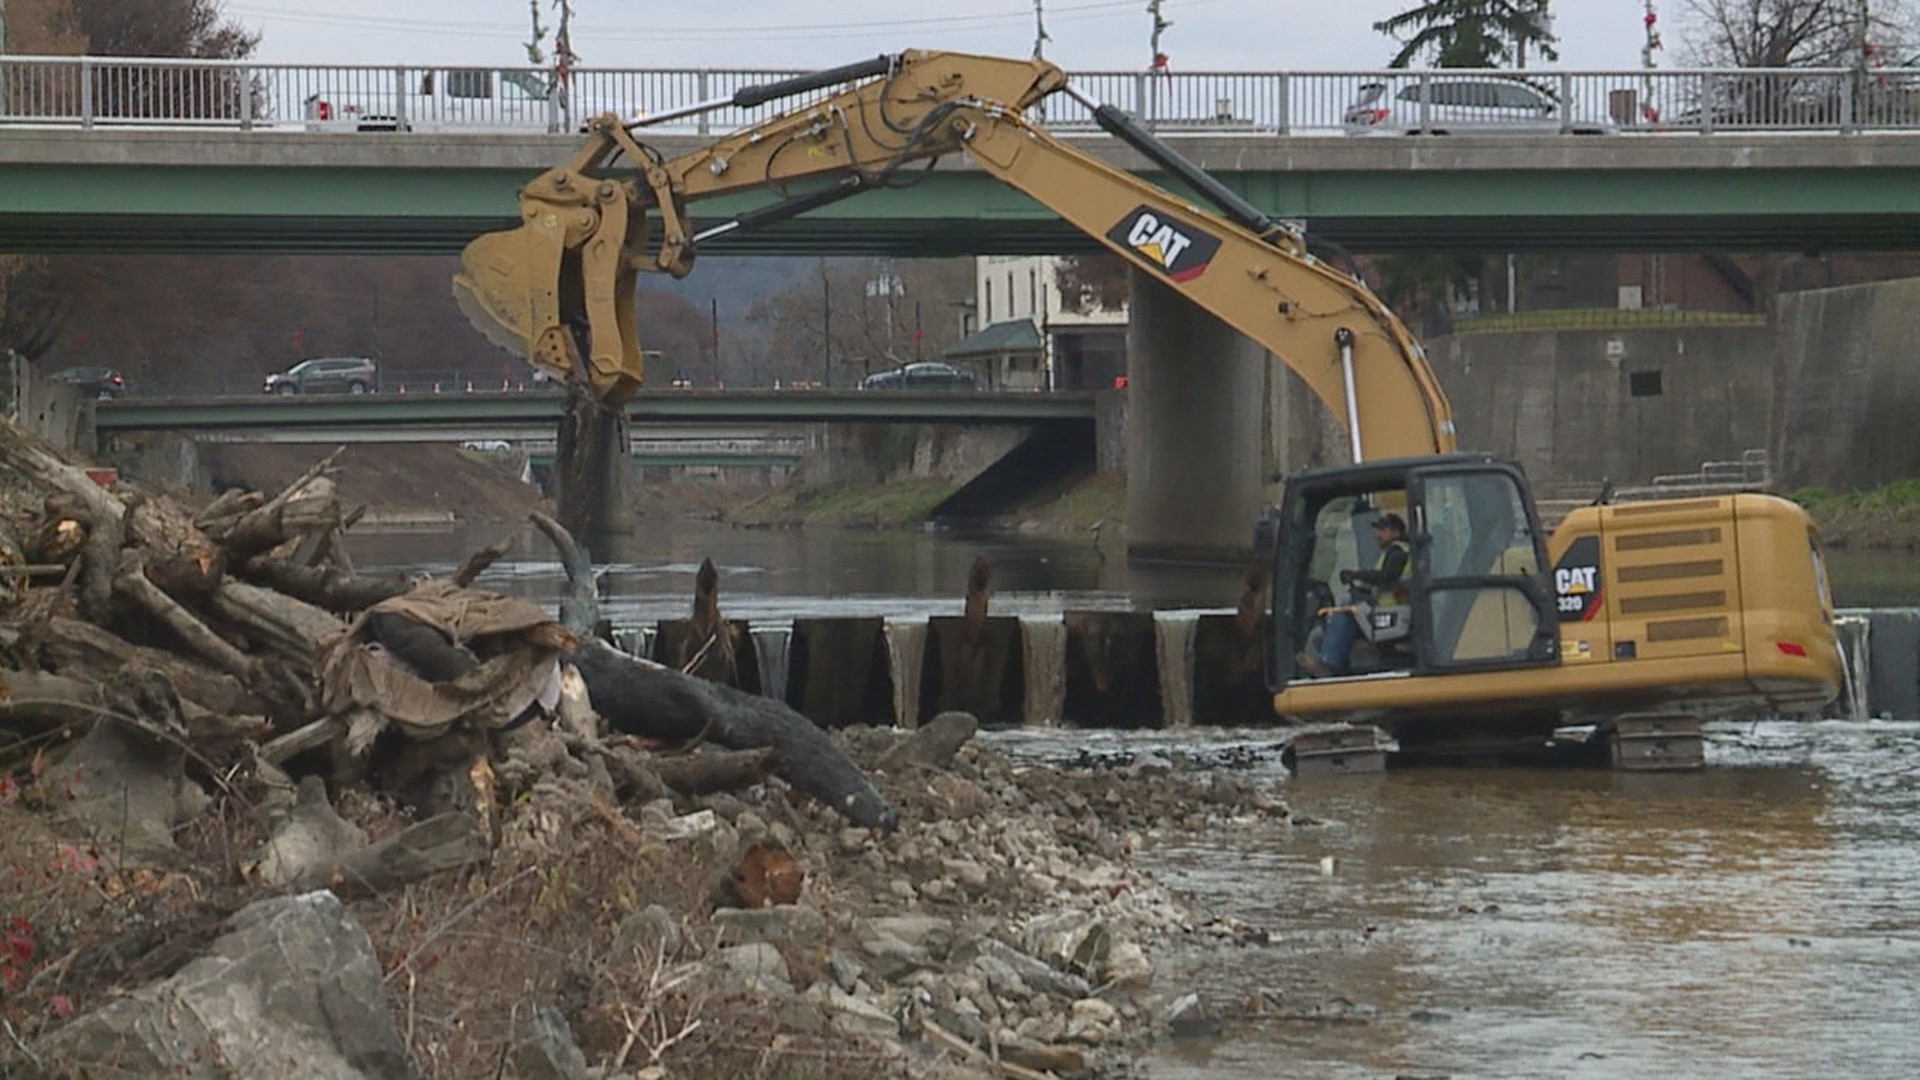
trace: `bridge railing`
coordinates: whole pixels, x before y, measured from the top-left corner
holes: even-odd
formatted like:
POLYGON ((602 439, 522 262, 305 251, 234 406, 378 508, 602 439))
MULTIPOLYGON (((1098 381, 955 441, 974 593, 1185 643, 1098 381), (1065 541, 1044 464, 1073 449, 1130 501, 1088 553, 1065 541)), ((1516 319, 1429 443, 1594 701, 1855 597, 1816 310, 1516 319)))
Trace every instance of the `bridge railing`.
MULTIPOLYGON (((1088 96, 1123 108, 1156 128, 1256 135, 1322 135, 1523 130, 1592 133, 1712 132, 1733 130, 1846 131, 1920 128, 1920 67, 1576 71, 1470 69, 1296 72, 1077 72, 1071 79, 1088 96)), ((0 56, 0 126, 41 125, 88 128, 145 126, 330 131, 571 131, 604 110, 634 118, 729 96, 741 87, 796 74, 776 69, 578 69, 560 86, 545 69, 288 64, 136 58, 0 56)), ((659 130, 711 134, 758 122, 799 103, 788 99, 749 109, 726 108, 662 125, 659 130)), ((1072 130, 1093 125, 1086 107, 1058 94, 1041 107, 1048 126, 1072 130)))

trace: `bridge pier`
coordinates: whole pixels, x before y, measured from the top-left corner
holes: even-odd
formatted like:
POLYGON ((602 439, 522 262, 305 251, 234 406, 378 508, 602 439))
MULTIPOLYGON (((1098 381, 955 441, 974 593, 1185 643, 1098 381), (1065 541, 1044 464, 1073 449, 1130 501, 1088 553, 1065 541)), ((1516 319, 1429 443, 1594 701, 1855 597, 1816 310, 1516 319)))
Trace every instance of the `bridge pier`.
POLYGON ((1129 559, 1242 562, 1251 550, 1253 525, 1266 498, 1264 484, 1272 453, 1267 444, 1269 361, 1263 348, 1209 314, 1147 272, 1130 268, 1130 321, 1128 329, 1127 514, 1129 559))

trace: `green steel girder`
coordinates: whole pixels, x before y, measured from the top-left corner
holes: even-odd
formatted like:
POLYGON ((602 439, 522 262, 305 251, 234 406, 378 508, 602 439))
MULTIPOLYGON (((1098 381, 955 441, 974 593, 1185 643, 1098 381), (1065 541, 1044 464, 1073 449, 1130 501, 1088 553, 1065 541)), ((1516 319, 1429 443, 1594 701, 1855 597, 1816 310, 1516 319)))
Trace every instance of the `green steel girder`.
MULTIPOLYGON (((1920 182, 1903 168, 1637 169, 1565 168, 1496 172, 1445 169, 1221 172, 1223 178, 1261 208, 1279 216, 1306 219, 1314 236, 1362 251, 1465 249, 1478 250, 1894 249, 1920 246, 1920 182)), ((513 225, 520 170, 487 169, 0 164, 0 252, 453 253, 480 232, 513 225)), ((1083 252, 1095 244, 1023 195, 978 172, 942 169, 910 187, 872 192, 758 233, 734 234, 706 245, 715 254, 933 254, 1083 252)), ((699 204, 704 217, 716 220, 771 198, 736 197, 699 204)))
MULTIPOLYGON (((181 399, 124 399, 96 402, 96 430, 102 434, 137 431, 188 430, 207 431, 443 427, 455 438, 463 425, 538 423, 552 426, 562 416, 564 399, 556 394, 482 392, 468 394, 311 397, 220 397, 181 399)), ((1051 424, 1093 422, 1096 407, 1091 393, 930 393, 798 391, 668 391, 638 395, 628 406, 628 417, 635 422, 863 422, 1051 424)))

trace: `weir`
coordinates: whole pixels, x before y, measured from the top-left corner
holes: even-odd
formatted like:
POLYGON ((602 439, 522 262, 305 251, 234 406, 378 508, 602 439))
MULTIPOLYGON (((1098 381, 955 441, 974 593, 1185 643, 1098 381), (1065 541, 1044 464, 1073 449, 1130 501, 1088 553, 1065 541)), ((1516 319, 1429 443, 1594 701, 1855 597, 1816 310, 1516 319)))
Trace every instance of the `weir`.
MULTIPOLYGON (((1155 612, 1068 611, 1056 616, 994 616, 971 641, 961 618, 942 616, 898 620, 873 616, 763 620, 735 634, 738 688, 780 699, 827 728, 866 724, 911 729, 947 709, 966 709, 991 726, 1142 729, 1255 726, 1273 723, 1261 654, 1261 632, 1247 633, 1231 611, 1176 610, 1155 612)), ((1828 715, 1853 720, 1920 717, 1920 608, 1840 611, 1835 623, 1847 670, 1846 687, 1828 715)), ((615 634, 615 644, 636 655, 675 665, 689 648, 686 620, 663 620, 651 626, 624 628, 615 634)))

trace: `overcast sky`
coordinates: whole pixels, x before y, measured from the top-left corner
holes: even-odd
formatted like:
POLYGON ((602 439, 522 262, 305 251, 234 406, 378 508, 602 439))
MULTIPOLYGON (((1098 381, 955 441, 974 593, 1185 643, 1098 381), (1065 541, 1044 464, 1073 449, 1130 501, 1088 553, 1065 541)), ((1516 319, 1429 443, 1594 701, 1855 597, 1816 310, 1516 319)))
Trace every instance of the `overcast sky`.
MULTIPOLYGON (((944 0, 936 4, 891 0, 713 0, 674 5, 654 0, 575 0, 574 44, 585 65, 599 67, 826 67, 901 48, 936 48, 1006 55, 1029 55, 1034 41, 1033 0, 944 0)), ((530 19, 525 0, 226 0, 227 14, 263 35, 257 58, 272 62, 399 63, 523 65, 530 19)), ((1161 41, 1176 70, 1325 70, 1382 67, 1397 46, 1371 29, 1372 23, 1412 5, 1410 0, 1164 0, 1163 14, 1174 22, 1161 41)), ((1146 65, 1150 29, 1145 0, 1043 0, 1051 40, 1046 56, 1070 70, 1136 70, 1146 65)), ((1643 37, 1644 0, 1559 0, 1554 5, 1563 68, 1637 69, 1643 37)), ((552 0, 539 0, 545 22, 552 23, 552 0)))

